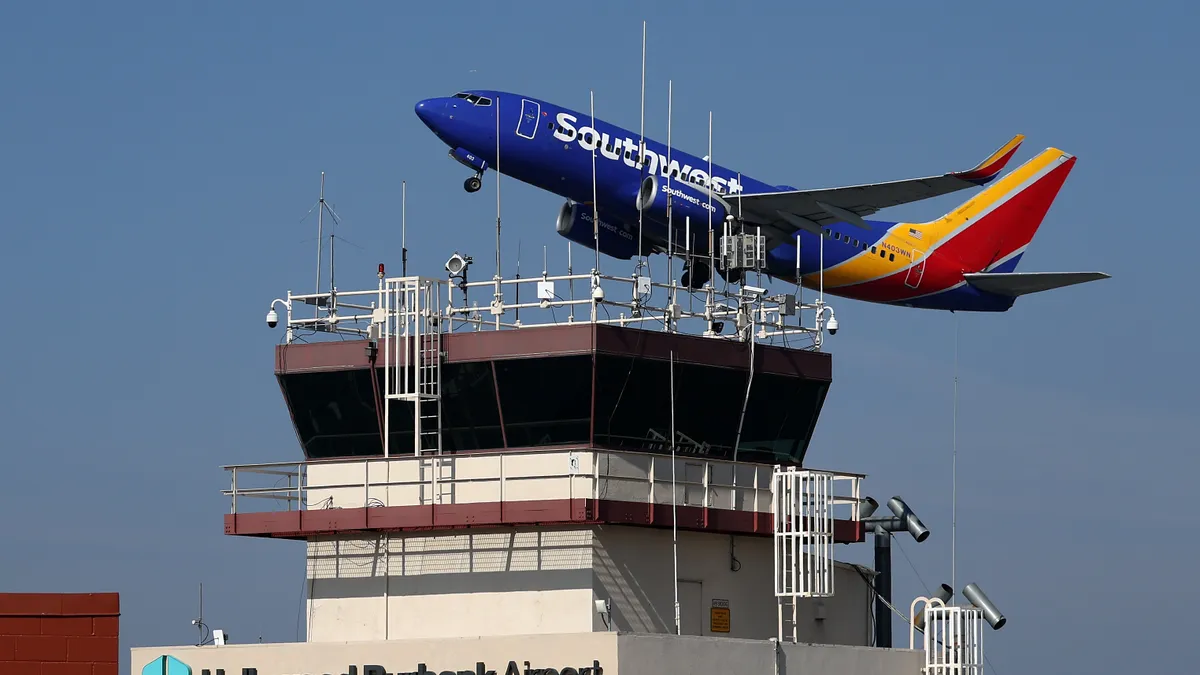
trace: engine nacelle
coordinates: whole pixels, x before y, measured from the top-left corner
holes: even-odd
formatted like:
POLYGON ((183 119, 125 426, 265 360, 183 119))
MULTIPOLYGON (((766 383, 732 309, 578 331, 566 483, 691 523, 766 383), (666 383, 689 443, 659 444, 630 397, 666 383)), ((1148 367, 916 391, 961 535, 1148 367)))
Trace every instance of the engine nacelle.
MULTIPOLYGON (((567 200, 560 210, 556 224, 556 231, 565 238, 589 248, 595 248, 596 238, 593 227, 593 214, 591 209, 567 200)), ((601 217, 599 223, 599 252, 607 256, 623 260, 630 260, 638 254, 637 234, 620 225, 607 222, 601 217)))
MULTIPOLYGON (((671 219, 672 227, 682 231, 689 217, 693 233, 708 225, 710 215, 713 227, 719 230, 726 215, 726 210, 721 202, 698 190, 691 189, 687 181, 671 180, 670 187, 672 215, 671 219)), ((668 187, 665 180, 655 175, 650 175, 643 180, 636 198, 635 208, 650 218, 664 225, 668 223, 667 210, 668 187)))

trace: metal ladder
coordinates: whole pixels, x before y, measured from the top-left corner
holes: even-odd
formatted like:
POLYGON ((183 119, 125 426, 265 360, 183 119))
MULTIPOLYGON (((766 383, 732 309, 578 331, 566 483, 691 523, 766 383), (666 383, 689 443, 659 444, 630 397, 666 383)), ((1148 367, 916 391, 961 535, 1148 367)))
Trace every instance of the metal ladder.
POLYGON ((440 382, 441 346, 440 321, 434 316, 427 318, 430 324, 428 331, 420 337, 417 347, 416 388, 417 395, 414 401, 414 424, 415 454, 441 454, 441 428, 440 424, 441 410, 440 382))
POLYGON ((778 640, 798 641, 798 600, 804 598, 826 598, 834 595, 833 563, 833 475, 825 472, 775 466, 772 482, 775 575, 775 594, 778 606, 778 640))

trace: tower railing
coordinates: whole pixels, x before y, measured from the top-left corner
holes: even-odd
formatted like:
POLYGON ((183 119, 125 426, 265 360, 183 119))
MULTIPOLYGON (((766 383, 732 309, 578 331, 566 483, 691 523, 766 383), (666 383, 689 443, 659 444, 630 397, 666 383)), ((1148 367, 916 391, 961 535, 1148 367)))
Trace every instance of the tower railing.
POLYGON ((273 301, 286 309, 287 342, 326 333, 381 339, 397 336, 428 335, 436 341, 445 332, 499 330, 582 323, 630 326, 731 340, 772 342, 796 349, 821 350, 825 328, 835 329, 832 308, 815 292, 807 302, 802 291, 774 292, 744 284, 718 287, 714 282, 693 290, 674 282, 662 284, 645 275, 617 276, 597 272, 506 278, 467 282, 463 272, 448 279, 412 276, 385 278, 381 270, 378 289, 294 294, 273 301), (303 309, 313 307, 311 316, 303 309))
POLYGON ((926 675, 982 675, 984 669, 983 640, 984 610, 975 606, 948 606, 939 598, 917 597, 910 606, 910 649, 916 649, 917 612, 915 608, 919 603, 923 603, 923 646, 925 662, 922 672, 926 675))

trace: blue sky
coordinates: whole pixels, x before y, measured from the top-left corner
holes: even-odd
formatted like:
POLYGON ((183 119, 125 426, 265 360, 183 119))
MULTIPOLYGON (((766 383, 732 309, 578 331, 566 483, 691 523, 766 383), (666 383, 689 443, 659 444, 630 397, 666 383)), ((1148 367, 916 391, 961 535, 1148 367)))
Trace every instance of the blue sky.
MULTIPOLYGON (((463 171, 412 113, 416 100, 472 87, 519 91, 584 110, 594 90, 597 115, 631 128, 638 124, 641 20, 649 21, 647 129, 665 137, 668 78, 674 82, 673 142, 704 154, 709 110, 714 116, 714 157, 762 180, 808 187, 893 179, 967 168, 1018 131, 1028 138, 1013 166, 1050 144, 1077 154, 1079 162, 1022 262, 1021 270, 1103 270, 1114 279, 1020 300, 1007 314, 957 316, 835 300, 841 329, 830 342, 836 377, 809 459, 816 466, 868 473, 867 490, 879 499, 902 494, 934 532, 924 544, 898 538, 894 595, 899 605, 949 577, 952 374, 956 327, 959 341, 958 582, 978 581, 1010 619, 1004 630, 985 636, 993 671, 1128 672, 1134 658, 1162 669, 1185 662, 1197 527, 1187 513, 1196 473, 1193 259, 1200 243, 1186 206, 1198 181, 1196 7, 1185 3, 767 3, 424 4, 184 3, 8 3, 0 13, 0 194, 5 204, 0 279, 14 301, 0 365, 0 420, 6 433, 0 504, 9 517, 0 554, 0 590, 121 591, 123 647, 190 642, 197 582, 206 583, 206 616, 239 640, 295 640, 304 571, 302 543, 224 538, 221 464, 297 459, 300 454, 272 373, 272 349, 280 336, 261 322, 270 298, 313 285, 315 231, 303 217, 315 198, 321 170, 340 216, 339 287, 373 285, 376 262, 399 268, 399 182, 407 180, 412 270, 435 275, 454 248, 491 260, 495 184, 472 196, 462 190, 463 171)), ((531 260, 566 245, 551 229, 561 199, 508 180, 504 188, 505 264, 511 270, 516 237, 531 260)), ((957 204, 960 194, 880 213, 898 219, 936 217, 957 204)), ((841 551, 850 560, 870 561, 867 545, 841 551)))

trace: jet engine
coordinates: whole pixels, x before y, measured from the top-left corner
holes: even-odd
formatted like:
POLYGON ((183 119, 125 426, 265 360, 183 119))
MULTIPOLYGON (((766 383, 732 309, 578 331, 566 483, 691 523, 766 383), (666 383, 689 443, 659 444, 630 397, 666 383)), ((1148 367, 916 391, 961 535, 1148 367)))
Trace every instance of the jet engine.
MULTIPOLYGON (((556 224, 556 229, 559 234, 571 241, 595 249, 596 237, 593 227, 593 214, 590 208, 567 200, 560 210, 556 224)), ((611 223, 599 218, 599 252, 607 256, 623 260, 630 260, 638 254, 637 236, 620 225, 611 223)))
MULTIPOLYGON (((672 180, 670 184, 672 215, 671 221, 672 227, 681 230, 689 217, 693 232, 708 225, 711 207, 711 221, 714 228, 720 228, 726 214, 726 210, 720 199, 712 198, 710 207, 710 196, 702 191, 692 188, 691 184, 683 180, 672 180)), ((636 198, 635 208, 650 218, 665 225, 668 221, 667 214, 667 184, 665 179, 655 175, 649 175, 642 182, 636 198)))

